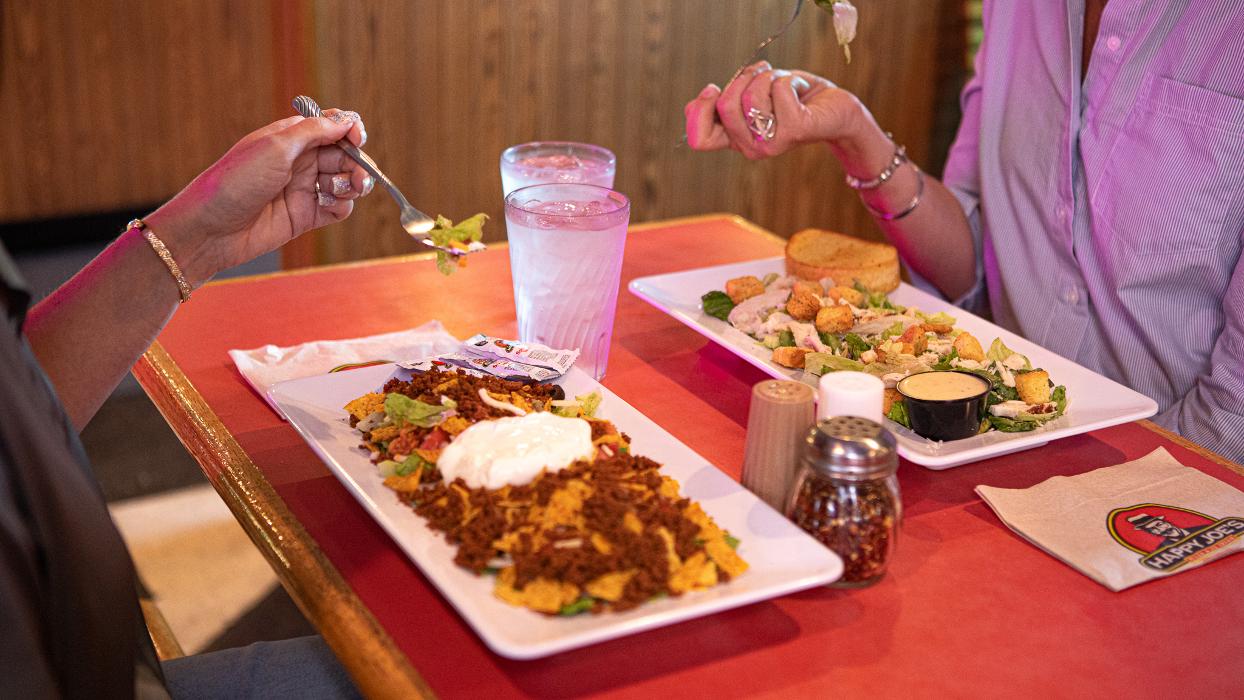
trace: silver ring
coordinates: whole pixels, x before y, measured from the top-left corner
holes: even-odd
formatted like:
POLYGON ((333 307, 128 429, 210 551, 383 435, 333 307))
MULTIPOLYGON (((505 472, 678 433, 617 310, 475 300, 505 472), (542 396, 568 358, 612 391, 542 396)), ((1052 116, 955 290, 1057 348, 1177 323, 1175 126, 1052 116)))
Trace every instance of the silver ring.
POLYGON ((756 140, 761 141, 768 141, 774 139, 776 132, 776 116, 772 113, 764 112, 752 106, 746 113, 748 130, 753 134, 756 140))

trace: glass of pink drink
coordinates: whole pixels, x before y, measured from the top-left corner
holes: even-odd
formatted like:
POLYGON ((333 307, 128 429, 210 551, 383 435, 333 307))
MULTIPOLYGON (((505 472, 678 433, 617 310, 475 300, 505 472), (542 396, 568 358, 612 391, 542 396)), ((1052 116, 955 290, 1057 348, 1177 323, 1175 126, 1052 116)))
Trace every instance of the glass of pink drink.
POLYGON ((506 196, 505 211, 514 291, 520 340, 556 347, 581 351, 576 364, 598 380, 605 375, 615 314, 630 207, 627 197, 606 187, 579 183, 533 185, 519 189, 506 196))
POLYGON ((612 189, 616 167, 616 159, 613 153, 603 147, 581 143, 548 141, 528 143, 507 148, 501 155, 500 167, 503 189, 503 195, 507 196, 516 189, 536 184, 553 183, 586 183, 612 189))

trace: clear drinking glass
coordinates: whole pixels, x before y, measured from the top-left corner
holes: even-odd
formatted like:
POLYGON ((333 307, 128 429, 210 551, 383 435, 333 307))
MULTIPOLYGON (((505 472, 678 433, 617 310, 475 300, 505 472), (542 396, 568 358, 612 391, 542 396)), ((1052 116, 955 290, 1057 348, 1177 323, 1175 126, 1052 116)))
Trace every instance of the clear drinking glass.
POLYGON ((602 147, 583 143, 549 141, 528 143, 507 148, 501 155, 500 166, 504 197, 516 190, 533 184, 582 182, 612 189, 616 167, 616 158, 612 152, 602 147))
POLYGON ((532 185, 515 191, 505 198, 505 211, 515 299, 520 339, 557 348, 580 349, 577 365, 599 380, 605 374, 615 313, 630 207, 627 197, 604 186, 578 183, 532 185))

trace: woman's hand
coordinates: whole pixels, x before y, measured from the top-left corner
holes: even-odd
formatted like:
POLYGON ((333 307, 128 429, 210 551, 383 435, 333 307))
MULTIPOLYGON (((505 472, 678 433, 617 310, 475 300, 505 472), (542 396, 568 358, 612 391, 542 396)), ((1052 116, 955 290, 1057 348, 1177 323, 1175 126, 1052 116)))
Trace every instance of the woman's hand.
POLYGON ((352 212, 353 200, 370 192, 374 184, 369 176, 334 143, 344 138, 361 147, 367 137, 363 124, 357 113, 326 109, 324 118, 288 117, 248 134, 169 202, 146 218, 148 225, 165 242, 193 287, 199 286, 219 272, 273 250, 306 231, 344 219, 352 212))
POLYGON ((776 70, 763 61, 750 66, 722 90, 711 84, 685 106, 686 130, 689 145, 696 150, 735 149, 750 159, 760 159, 778 155, 805 143, 826 142, 830 143, 851 138, 859 127, 860 115, 866 111, 855 96, 823 78, 804 71, 776 70), (773 115, 774 123, 771 139, 749 130, 749 112, 754 109, 762 116, 773 115))

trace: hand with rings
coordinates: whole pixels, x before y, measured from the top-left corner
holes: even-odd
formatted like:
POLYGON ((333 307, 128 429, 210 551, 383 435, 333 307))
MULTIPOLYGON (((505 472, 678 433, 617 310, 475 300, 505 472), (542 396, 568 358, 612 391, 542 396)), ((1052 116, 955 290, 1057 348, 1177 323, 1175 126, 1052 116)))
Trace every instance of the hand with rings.
POLYGON ((686 130, 689 144, 693 149, 710 151, 731 148, 751 159, 766 158, 783 153, 800 144, 830 141, 847 129, 858 102, 854 96, 825 79, 807 72, 774 69, 766 60, 748 67, 723 90, 711 84, 685 106, 686 130))
POLYGON ((247 135, 178 195, 145 219, 171 247, 185 251, 182 266, 192 284, 198 284, 222 270, 275 249, 304 232, 348 217, 357 198, 368 195, 374 186, 371 177, 336 144, 342 138, 360 147, 367 138, 362 120, 356 112, 329 109, 319 118, 307 119, 296 115, 271 123, 247 135))

